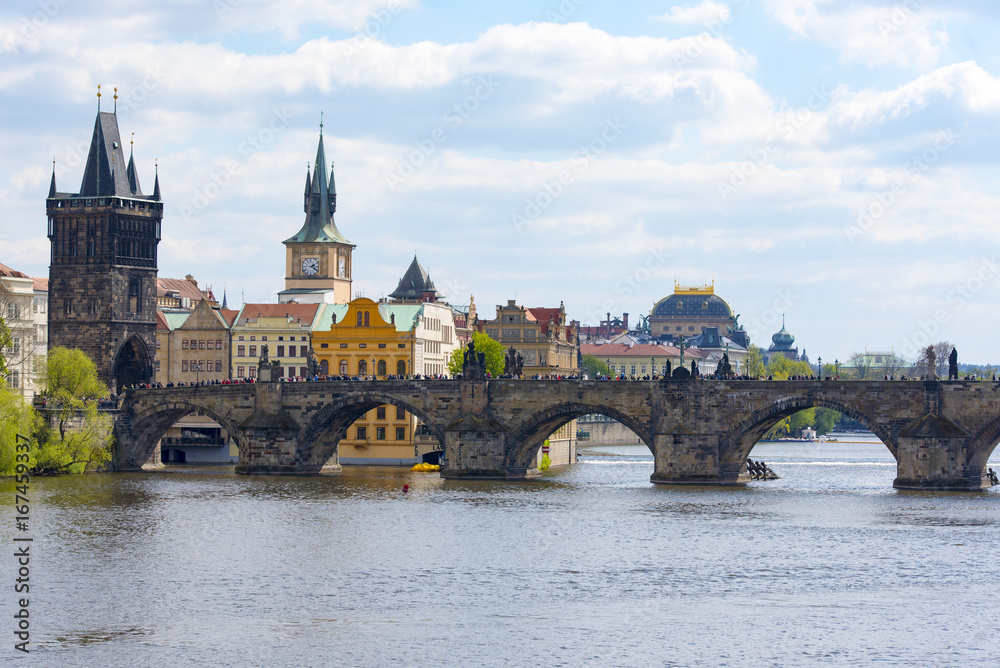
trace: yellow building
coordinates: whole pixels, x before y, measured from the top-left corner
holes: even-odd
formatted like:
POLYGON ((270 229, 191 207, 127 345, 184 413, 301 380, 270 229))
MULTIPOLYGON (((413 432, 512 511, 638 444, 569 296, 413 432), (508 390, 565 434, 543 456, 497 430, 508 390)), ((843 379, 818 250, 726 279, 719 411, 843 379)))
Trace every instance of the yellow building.
POLYGON ((231 329, 232 349, 231 378, 238 380, 246 377, 255 378, 263 346, 268 345, 269 359, 279 361, 279 377, 304 377, 310 374, 308 369, 311 332, 320 308, 319 304, 284 303, 280 304, 245 304, 240 310, 231 329))
MULTIPOLYGON (((380 304, 368 298, 358 298, 345 305, 324 305, 312 335, 314 351, 322 375, 347 376, 371 376, 373 372, 378 379, 385 380, 392 376, 407 376, 412 371, 414 350, 414 324, 421 309, 420 305, 396 305, 380 304)), ((339 445, 340 464, 373 465, 401 465, 412 464, 422 460, 422 455, 440 448, 435 438, 419 446, 413 441, 418 421, 401 407, 385 405, 370 411, 351 426, 339 445)))
POLYGON ((497 319, 478 322, 478 328, 507 349, 513 347, 523 358, 522 375, 526 377, 537 375, 558 375, 567 376, 579 373, 578 358, 578 333, 576 327, 567 322, 564 305, 560 304, 560 308, 527 308, 516 305, 515 300, 509 300, 506 306, 497 305, 497 319))

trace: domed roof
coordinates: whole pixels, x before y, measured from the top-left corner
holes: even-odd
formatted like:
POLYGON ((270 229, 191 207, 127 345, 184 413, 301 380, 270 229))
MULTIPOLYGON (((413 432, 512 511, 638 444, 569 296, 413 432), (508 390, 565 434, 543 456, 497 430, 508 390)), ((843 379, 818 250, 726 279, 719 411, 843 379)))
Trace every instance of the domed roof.
POLYGON ((790 349, 795 340, 795 337, 785 329, 784 316, 781 330, 772 336, 772 340, 774 349, 790 349))
POLYGON ((700 317, 709 317, 732 318, 733 314, 728 304, 721 298, 714 294, 692 294, 676 293, 663 299, 654 306, 650 317, 681 317, 685 318, 700 317))

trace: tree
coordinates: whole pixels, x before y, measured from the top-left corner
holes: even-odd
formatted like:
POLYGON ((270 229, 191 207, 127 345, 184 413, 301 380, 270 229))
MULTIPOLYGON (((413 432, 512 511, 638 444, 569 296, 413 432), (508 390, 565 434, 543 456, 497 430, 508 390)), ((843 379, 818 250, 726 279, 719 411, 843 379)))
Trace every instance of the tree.
POLYGON ((918 376, 933 377, 947 374, 948 357, 954 345, 946 341, 942 341, 922 349, 914 370, 914 374, 918 376))
POLYGON ((33 438, 37 421, 37 417, 31 405, 27 402, 16 392, 0 383, 0 475, 14 475, 17 463, 16 458, 18 453, 17 445, 27 438, 29 447, 28 453, 29 459, 26 463, 30 468, 34 466, 36 445, 33 438))
POLYGON ((603 375, 610 375, 610 369, 604 361, 593 355, 582 355, 582 370, 590 379, 603 375))
POLYGON ((853 353, 848 361, 848 365, 854 368, 854 375, 856 379, 861 380, 869 379, 872 374, 872 357, 866 353, 853 353))
POLYGON ((780 354, 771 355, 767 368, 768 373, 776 380, 786 380, 792 376, 808 376, 812 374, 813 370, 810 364, 805 362, 792 360, 780 354))
POLYGON ((756 378, 765 375, 766 369, 763 360, 763 355, 761 350, 756 344, 751 344, 748 350, 748 354, 745 365, 745 373, 751 377, 756 378))
MULTIPOLYGON (((485 353, 486 371, 493 376, 501 376, 504 372, 505 351, 503 346, 483 332, 474 332, 471 337, 477 353, 485 353)), ((462 347, 453 351, 448 363, 449 373, 453 376, 462 372, 463 365, 467 351, 467 347, 462 347)))
POLYGON ((99 411, 97 400, 108 395, 108 390, 98 378, 96 366, 90 358, 80 350, 57 347, 50 350, 43 378, 47 394, 56 413, 59 435, 51 434, 40 440, 36 468, 37 472, 81 472, 90 467, 101 465, 110 459, 113 427, 111 417, 99 411), (78 423, 73 430, 68 429, 71 421, 78 423))

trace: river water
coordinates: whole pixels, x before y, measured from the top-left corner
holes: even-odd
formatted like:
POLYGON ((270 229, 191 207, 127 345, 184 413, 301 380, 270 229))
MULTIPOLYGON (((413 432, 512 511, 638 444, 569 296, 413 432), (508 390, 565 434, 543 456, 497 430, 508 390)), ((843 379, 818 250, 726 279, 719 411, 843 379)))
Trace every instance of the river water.
MULTIPOLYGON (((598 449, 535 482, 462 482, 390 468, 349 468, 339 476, 303 478, 235 476, 230 468, 171 468, 164 472, 33 479, 31 519, 31 654, 13 651, 14 565, 11 503, 0 533, 4 548, 0 665, 63 666, 582 666, 997 665, 1000 654, 1000 487, 980 493, 895 492, 893 458, 878 441, 859 443, 761 443, 750 456, 766 461, 782 478, 738 488, 674 488, 650 484, 652 460, 643 446, 598 449)), ((11 499, 14 482, 1 481, 0 490, 11 499)))

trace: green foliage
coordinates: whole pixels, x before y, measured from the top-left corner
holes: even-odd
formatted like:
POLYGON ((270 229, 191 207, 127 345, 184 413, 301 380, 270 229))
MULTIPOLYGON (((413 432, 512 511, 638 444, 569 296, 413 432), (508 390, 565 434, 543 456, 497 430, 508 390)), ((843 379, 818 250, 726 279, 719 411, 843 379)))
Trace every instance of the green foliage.
POLYGON ((766 372, 766 368, 763 361, 763 355, 761 350, 756 344, 751 344, 748 350, 748 354, 745 367, 745 373, 754 378, 763 376, 766 372))
POLYGON ((582 371, 592 379, 598 376, 605 375, 610 375, 610 369, 604 361, 593 355, 582 355, 582 371))
POLYGON ((10 372, 9 369, 7 351, 11 349, 13 343, 11 331, 2 315, 0 315, 0 380, 5 379, 10 372))
POLYGON ((88 469, 98 468, 106 464, 111 458, 113 421, 109 414, 99 412, 97 402, 89 401, 84 404, 77 415, 81 421, 79 427, 65 431, 60 439, 50 438, 39 443, 34 469, 35 473, 82 473, 88 469))
POLYGON ((37 417, 31 405, 19 395, 0 381, 0 475, 14 475, 15 471, 17 450, 16 449, 18 435, 30 438, 29 462, 21 462, 26 464, 30 467, 34 467, 36 446, 32 437, 36 427, 37 417))
MULTIPOLYGON (((538 469, 542 471, 548 469, 551 465, 551 459, 548 453, 546 451, 542 456, 538 469)), ((546 448, 550 446, 550 440, 546 439, 543 444, 546 448)))
MULTIPOLYGON (((475 345, 475 351, 485 353, 486 370, 493 376, 499 376, 503 374, 504 370, 505 351, 502 345, 483 332, 473 332, 472 341, 475 345)), ((449 359, 448 364, 449 373, 453 376, 462 372, 462 368, 467 350, 467 346, 455 350, 449 359)))
POLYGON ((106 397, 108 393, 107 387, 99 380, 95 364, 82 350, 56 347, 49 351, 45 371, 41 380, 50 396, 57 399, 61 397, 78 399, 106 397))
POLYGON ((819 407, 802 410, 780 421, 765 433, 761 440, 774 440, 786 437, 798 437, 804 428, 813 428, 820 436, 833 430, 836 422, 842 415, 838 412, 830 409, 819 407))
POLYGON ((767 372, 776 380, 786 380, 792 376, 808 376, 812 374, 814 370, 812 366, 805 362, 791 360, 780 354, 771 355, 767 368, 767 372))

